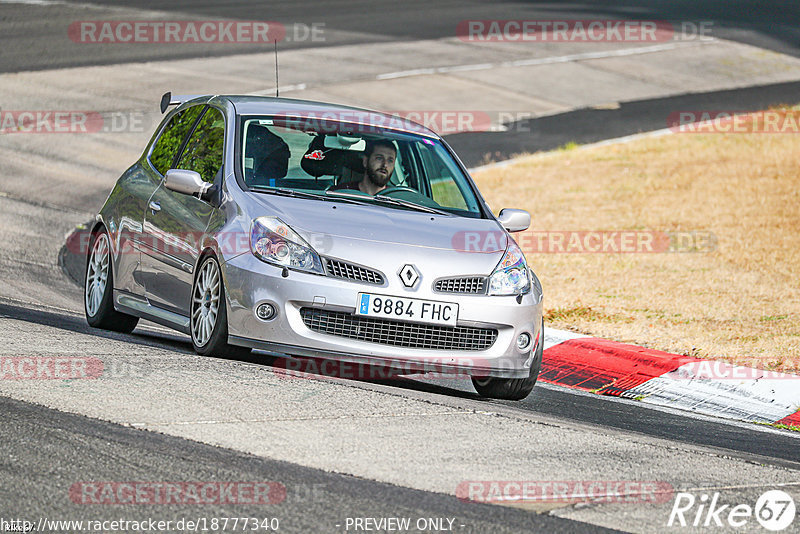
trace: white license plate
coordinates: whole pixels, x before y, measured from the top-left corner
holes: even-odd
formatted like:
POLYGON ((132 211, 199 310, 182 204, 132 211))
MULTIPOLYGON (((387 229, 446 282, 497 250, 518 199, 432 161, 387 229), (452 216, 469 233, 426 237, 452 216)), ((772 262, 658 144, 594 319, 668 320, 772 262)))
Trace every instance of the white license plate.
POLYGON ((359 293, 356 309, 356 315, 376 317, 414 322, 456 326, 458 317, 458 304, 452 303, 364 293, 359 293))

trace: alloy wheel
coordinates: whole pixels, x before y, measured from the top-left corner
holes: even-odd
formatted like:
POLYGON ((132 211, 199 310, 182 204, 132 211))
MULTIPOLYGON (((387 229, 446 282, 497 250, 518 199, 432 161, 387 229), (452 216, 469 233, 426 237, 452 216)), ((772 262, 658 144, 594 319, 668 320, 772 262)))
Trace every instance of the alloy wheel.
POLYGON ((107 235, 103 233, 98 236, 94 243, 87 269, 85 287, 85 301, 87 314, 93 317, 97 315, 100 310, 104 295, 107 287, 110 256, 110 249, 107 235))
POLYGON ((217 322, 219 312, 221 289, 220 271, 215 260, 210 257, 203 265, 195 283, 192 298, 191 325, 192 335, 197 346, 205 346, 210 340, 217 322))

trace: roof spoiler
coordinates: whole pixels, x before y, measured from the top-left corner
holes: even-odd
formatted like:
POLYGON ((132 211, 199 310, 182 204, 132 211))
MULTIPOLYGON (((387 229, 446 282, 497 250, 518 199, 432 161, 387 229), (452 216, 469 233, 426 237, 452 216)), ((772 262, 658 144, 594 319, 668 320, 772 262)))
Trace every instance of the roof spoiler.
POLYGON ((162 114, 166 111, 169 106, 175 105, 179 105, 187 101, 203 96, 204 95, 177 95, 173 96, 170 92, 165 92, 161 99, 160 108, 162 114))

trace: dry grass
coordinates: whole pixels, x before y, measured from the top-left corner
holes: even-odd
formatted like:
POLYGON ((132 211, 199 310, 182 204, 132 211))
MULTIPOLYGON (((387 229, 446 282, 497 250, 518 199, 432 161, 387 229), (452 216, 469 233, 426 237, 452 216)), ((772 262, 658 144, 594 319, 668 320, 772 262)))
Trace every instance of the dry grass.
POLYGON ((533 230, 603 230, 710 231, 717 236, 717 249, 712 252, 633 254, 568 254, 528 253, 528 259, 544 285, 546 322, 551 326, 688 355, 725 360, 756 367, 800 373, 800 136, 787 134, 677 134, 606 147, 559 151, 507 167, 476 172, 475 178, 492 207, 521 207, 533 213, 533 230))

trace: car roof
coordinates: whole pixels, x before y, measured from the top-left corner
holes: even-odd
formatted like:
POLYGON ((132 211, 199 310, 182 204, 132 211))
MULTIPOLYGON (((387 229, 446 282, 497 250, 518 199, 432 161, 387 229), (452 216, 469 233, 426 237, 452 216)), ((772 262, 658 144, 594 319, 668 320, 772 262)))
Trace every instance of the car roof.
MULTIPOLYGON (((227 99, 234 107, 238 115, 272 115, 276 114, 309 118, 315 118, 367 125, 382 129, 420 135, 431 138, 440 139, 439 135, 422 125, 402 117, 368 109, 328 103, 316 101, 286 98, 246 95, 216 95, 212 98, 227 99)), ((201 97, 207 101, 212 95, 201 97)))

